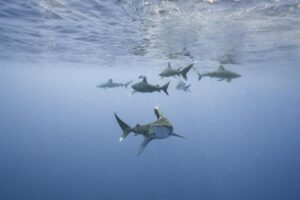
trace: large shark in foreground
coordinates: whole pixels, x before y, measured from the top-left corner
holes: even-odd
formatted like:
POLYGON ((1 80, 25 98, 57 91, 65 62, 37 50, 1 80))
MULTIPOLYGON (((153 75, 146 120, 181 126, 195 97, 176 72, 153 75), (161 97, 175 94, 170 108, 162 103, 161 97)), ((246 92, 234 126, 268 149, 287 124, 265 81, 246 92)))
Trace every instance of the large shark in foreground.
POLYGON ((124 122, 118 117, 116 113, 115 112, 115 117, 119 125, 123 131, 123 132, 120 138, 120 142, 121 142, 127 137, 129 133, 133 132, 136 135, 140 135, 144 136, 144 140, 142 144, 140 146, 138 151, 138 155, 140 155, 143 151, 149 142, 153 140, 154 139, 162 139, 166 138, 170 136, 174 136, 183 138, 187 139, 186 138, 177 134, 173 132, 173 127, 171 123, 164 117, 162 115, 158 107, 155 107, 154 110, 157 120, 153 122, 148 124, 142 125, 137 124, 135 127, 131 127, 124 122))
POLYGON ((188 66, 182 69, 180 68, 176 69, 172 68, 170 62, 168 63, 168 67, 163 70, 159 75, 160 76, 163 78, 164 77, 179 76, 181 75, 186 81, 187 79, 187 74, 189 71, 193 66, 193 64, 191 64, 188 66))
POLYGON ((131 83, 133 82, 131 81, 130 81, 126 83, 117 83, 112 81, 114 80, 110 79, 106 82, 101 84, 96 86, 96 87, 100 88, 104 88, 104 89, 108 88, 123 87, 127 88, 127 86, 131 83))
POLYGON ((231 71, 225 69, 222 64, 221 64, 217 70, 210 72, 208 72, 201 74, 198 72, 197 71, 198 76, 198 80, 199 80, 203 79, 201 78, 207 76, 213 78, 219 78, 219 82, 220 81, 226 80, 226 82, 231 82, 231 80, 237 78, 241 77, 241 75, 231 71))
POLYGON ((136 92, 148 93, 152 93, 152 92, 156 91, 160 92, 161 90, 165 92, 168 96, 168 91, 167 91, 170 81, 166 84, 162 86, 149 84, 147 81, 147 78, 145 76, 141 76, 138 78, 142 78, 142 81, 134 84, 131 86, 134 90, 132 94, 134 94, 136 92))

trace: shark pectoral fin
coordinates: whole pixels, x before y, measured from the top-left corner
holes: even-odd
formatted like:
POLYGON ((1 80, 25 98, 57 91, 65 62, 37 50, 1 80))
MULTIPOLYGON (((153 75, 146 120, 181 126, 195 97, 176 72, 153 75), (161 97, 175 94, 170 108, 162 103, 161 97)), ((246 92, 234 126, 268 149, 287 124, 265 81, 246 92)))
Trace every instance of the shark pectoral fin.
POLYGON ((222 81, 226 79, 224 78, 222 78, 217 81, 222 81))
POLYGON ((175 133, 171 133, 172 136, 181 137, 179 138, 187 139, 187 140, 189 139, 185 137, 175 133))
POLYGON ((134 89, 129 95, 129 96, 133 96, 136 92, 134 89))
POLYGON ((149 142, 155 138, 147 137, 149 138, 146 138, 140 146, 138 152, 138 156, 143 152, 149 142))

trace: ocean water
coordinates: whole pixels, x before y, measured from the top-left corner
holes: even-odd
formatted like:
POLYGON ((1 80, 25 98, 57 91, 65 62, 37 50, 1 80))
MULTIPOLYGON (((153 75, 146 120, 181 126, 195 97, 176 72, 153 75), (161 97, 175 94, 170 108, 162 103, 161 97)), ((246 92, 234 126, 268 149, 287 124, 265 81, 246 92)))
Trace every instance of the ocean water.
POLYGON ((151 0, 0 0, 0 200, 64 200, 68 199, 93 200, 180 200, 184 199, 191 200, 296 200, 300 199, 300 89, 300 0, 175 0, 169 1, 151 0), (175 133, 185 136, 188 140, 175 137, 151 141, 141 155, 137 156, 138 149, 143 140, 142 136, 129 135, 122 143, 118 142, 122 132, 115 119, 114 111, 130 126, 149 123, 156 119, 152 109, 157 105, 173 125, 175 133), (95 87, 113 77, 115 82, 139 81, 139 75, 146 75, 149 83, 162 85, 171 80, 168 97, 164 92, 131 94, 132 87, 103 89, 95 87), (184 67, 194 62, 194 69, 189 72, 187 84, 191 84, 190 93, 176 90, 176 83, 183 78, 161 78, 157 75, 167 66, 169 61, 175 67, 184 67), (206 76, 199 81, 195 71, 203 72, 216 70, 220 62, 228 70, 238 73, 243 76, 228 82, 206 76))

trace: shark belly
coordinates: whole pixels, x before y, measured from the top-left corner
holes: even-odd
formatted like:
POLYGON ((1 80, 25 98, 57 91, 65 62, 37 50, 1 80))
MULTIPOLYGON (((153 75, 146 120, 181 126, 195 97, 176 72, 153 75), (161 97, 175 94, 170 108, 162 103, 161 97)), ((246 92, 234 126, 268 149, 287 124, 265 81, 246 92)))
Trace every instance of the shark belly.
POLYGON ((172 131, 170 128, 171 127, 159 126, 153 126, 152 128, 152 132, 155 138, 160 139, 166 138, 169 137, 172 131))

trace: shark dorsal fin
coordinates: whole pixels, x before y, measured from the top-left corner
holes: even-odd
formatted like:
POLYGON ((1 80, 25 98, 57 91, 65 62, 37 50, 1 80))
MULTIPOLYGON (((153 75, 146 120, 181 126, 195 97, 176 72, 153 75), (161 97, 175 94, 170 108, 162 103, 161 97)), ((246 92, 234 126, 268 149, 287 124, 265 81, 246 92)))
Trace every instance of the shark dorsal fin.
POLYGON ((160 111, 159 112, 159 107, 155 107, 154 110, 154 112, 157 118, 158 119, 162 118, 162 115, 160 111))
POLYGON ((147 79, 146 76, 141 75, 137 78, 141 78, 143 83, 147 83, 147 79))
POLYGON ((144 75, 142 82, 147 83, 148 83, 147 80, 147 79, 144 75))
POLYGON ((225 69, 221 63, 218 68, 218 70, 223 71, 225 71, 225 69))
POLYGON ((107 81, 110 83, 114 82, 113 81, 113 79, 111 78, 107 81))

